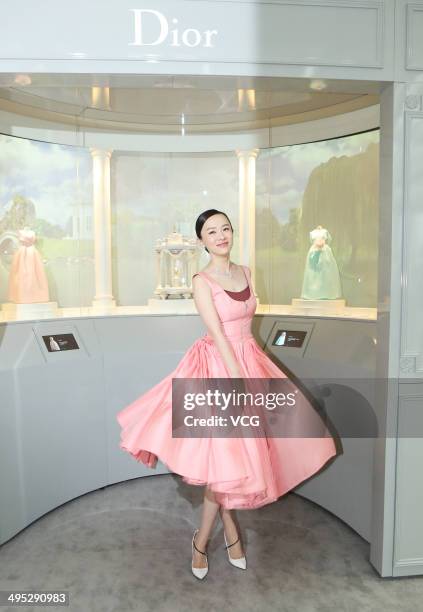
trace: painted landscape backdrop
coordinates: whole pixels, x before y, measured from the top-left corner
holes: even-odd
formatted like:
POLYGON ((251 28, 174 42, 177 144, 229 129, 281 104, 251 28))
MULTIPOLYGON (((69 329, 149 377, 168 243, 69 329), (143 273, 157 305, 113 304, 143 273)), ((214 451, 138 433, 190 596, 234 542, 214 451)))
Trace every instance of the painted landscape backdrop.
MULTIPOLYGON (((320 142, 261 150, 257 159, 256 186, 256 288, 262 304, 287 304, 300 295, 306 255, 309 247, 309 232, 318 224, 327 228, 333 239, 331 246, 339 266, 344 296, 350 306, 375 307, 377 302, 377 263, 379 130, 320 142)), ((49 281, 51 299, 63 306, 89 306, 94 296, 94 256, 92 210, 92 162, 90 152, 82 148, 59 145, 0 135, 0 301, 6 301, 8 273, 15 243, 12 238, 18 229, 27 225, 36 231, 38 238, 36 245, 43 258, 49 281)), ((195 218, 206 208, 218 208, 228 213, 235 229, 234 261, 238 261, 238 161, 235 152, 198 153, 134 153, 114 150, 111 162, 112 233, 114 298, 119 305, 145 304, 155 288, 155 241, 175 229, 193 238, 195 218)), ((205 265, 208 256, 203 252, 200 265, 205 265)))

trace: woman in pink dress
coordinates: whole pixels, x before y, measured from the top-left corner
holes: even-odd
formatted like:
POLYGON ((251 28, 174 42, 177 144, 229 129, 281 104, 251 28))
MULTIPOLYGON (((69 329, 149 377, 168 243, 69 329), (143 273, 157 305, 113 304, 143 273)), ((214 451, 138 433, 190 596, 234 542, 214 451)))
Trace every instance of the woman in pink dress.
MULTIPOLYGON (((211 208, 199 216, 196 223, 196 235, 211 257, 204 270, 193 276, 194 301, 207 330, 187 351, 175 370, 147 392, 117 414, 117 419, 122 429, 120 447, 148 467, 154 468, 158 458, 173 472, 180 475, 187 484, 205 486, 201 525, 194 532, 191 544, 192 554, 191 569, 196 578, 203 579, 208 572, 207 544, 218 512, 223 523, 225 546, 230 564, 240 569, 246 569, 246 559, 232 510, 257 508, 273 502, 319 470, 337 452, 333 438, 327 433, 319 437, 185 437, 172 437, 172 379, 181 378, 198 379, 218 378, 259 379, 287 379, 287 377, 257 344, 251 332, 251 323, 257 304, 248 267, 235 264, 229 260, 233 242, 233 228, 226 214, 211 208)), ((302 402, 303 420, 316 413, 311 404, 302 402)))

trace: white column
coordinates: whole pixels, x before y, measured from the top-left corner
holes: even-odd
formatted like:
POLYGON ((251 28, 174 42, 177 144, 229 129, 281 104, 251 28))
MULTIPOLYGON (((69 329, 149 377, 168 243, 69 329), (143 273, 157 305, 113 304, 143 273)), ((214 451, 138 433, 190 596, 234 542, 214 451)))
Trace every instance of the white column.
POLYGON ((93 206, 95 253, 95 296, 93 302, 93 307, 107 310, 108 308, 116 306, 112 293, 112 272, 111 249, 111 211, 110 188, 110 162, 112 151, 94 148, 90 149, 93 161, 93 206))
POLYGON ((255 205, 256 183, 256 160, 260 149, 255 148, 247 150, 237 150, 237 154, 239 162, 239 259, 240 263, 248 266, 251 270, 253 287, 255 284, 255 205))

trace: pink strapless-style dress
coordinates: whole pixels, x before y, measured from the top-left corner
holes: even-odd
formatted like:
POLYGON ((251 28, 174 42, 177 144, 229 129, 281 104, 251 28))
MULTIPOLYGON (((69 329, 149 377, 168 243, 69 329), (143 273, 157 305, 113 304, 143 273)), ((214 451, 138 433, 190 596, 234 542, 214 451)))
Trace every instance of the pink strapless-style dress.
MULTIPOLYGON (((273 502, 319 470, 336 452, 334 440, 325 427, 326 435, 318 437, 212 437, 182 438, 172 437, 172 378, 229 378, 229 373, 212 338, 206 333, 189 348, 175 370, 148 391, 118 413, 116 418, 121 428, 120 448, 128 452, 139 462, 151 468, 155 467, 158 459, 187 483, 193 485, 208 485, 215 495, 217 502, 227 509, 254 509, 273 502)), ((245 378, 288 378, 259 346, 251 333, 251 323, 257 304, 251 285, 249 267, 243 266, 249 285, 241 292, 228 292, 204 272, 199 273, 209 285, 224 334, 231 344, 245 378)), ((316 418, 316 411, 307 400, 300 409, 309 413, 311 418, 316 418)))

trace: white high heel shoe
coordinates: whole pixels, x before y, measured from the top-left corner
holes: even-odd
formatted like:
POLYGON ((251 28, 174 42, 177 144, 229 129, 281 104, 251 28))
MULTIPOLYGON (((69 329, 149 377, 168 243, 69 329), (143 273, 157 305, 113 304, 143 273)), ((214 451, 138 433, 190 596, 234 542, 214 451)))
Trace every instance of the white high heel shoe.
POLYGON ((194 548, 206 557, 207 566, 204 568, 198 568, 194 567, 192 562, 191 568, 193 575, 197 578, 201 580, 207 575, 208 571, 208 560, 207 553, 199 550, 196 546, 195 543, 195 537, 199 530, 200 529, 196 529, 194 532, 192 540, 192 557, 194 553, 194 548))
POLYGON ((226 546, 225 547, 227 551, 228 555, 229 562, 234 566, 240 569, 246 570, 246 557, 244 556, 240 558, 236 559, 232 558, 231 557, 229 553, 229 548, 234 545, 239 541, 239 536, 236 541, 229 545, 228 545, 225 532, 224 533, 224 537, 226 546))

